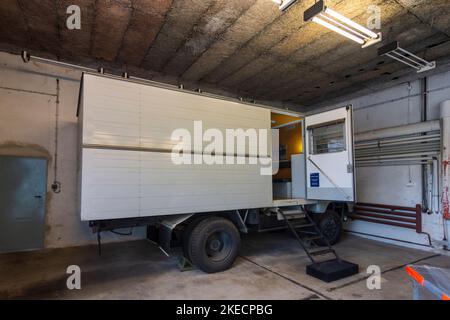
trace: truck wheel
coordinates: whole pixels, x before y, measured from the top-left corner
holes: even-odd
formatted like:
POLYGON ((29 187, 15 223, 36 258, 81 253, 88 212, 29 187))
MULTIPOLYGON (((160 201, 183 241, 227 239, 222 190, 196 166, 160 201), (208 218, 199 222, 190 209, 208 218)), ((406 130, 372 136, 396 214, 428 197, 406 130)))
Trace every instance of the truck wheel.
POLYGON ((190 221, 189 223, 185 228, 183 231, 182 242, 182 248, 184 257, 189 261, 192 262, 189 251, 190 240, 191 236, 193 230, 201 220, 201 218, 200 218, 190 221))
POLYGON ((217 217, 213 217, 201 221, 194 227, 189 237, 188 252, 192 263, 201 270, 208 273, 212 273, 222 271, 231 267, 235 260, 239 250, 241 241, 239 232, 233 223, 225 218, 217 217))
MULTIPOLYGON (((331 245, 335 244, 339 241, 342 230, 342 223, 340 217, 336 212, 332 211, 328 211, 323 214, 319 218, 317 223, 320 229, 331 245)), ((323 246, 328 245, 322 240, 316 240, 314 241, 318 246, 323 246)))

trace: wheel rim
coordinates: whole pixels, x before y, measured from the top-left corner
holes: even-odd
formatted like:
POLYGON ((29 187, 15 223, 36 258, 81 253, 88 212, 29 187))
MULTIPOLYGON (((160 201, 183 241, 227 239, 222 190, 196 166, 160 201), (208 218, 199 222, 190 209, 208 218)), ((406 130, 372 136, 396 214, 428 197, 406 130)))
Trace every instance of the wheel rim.
POLYGON ((220 231, 216 231, 210 235, 208 237, 205 244, 206 254, 211 260, 216 261, 220 261, 226 259, 232 251, 232 239, 229 233, 228 233, 223 230, 218 230, 220 231))

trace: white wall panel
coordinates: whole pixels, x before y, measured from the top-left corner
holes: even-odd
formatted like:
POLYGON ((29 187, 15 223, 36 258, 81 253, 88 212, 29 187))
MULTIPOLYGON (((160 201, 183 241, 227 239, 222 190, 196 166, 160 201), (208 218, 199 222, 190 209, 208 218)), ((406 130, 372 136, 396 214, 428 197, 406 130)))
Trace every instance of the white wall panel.
POLYGON ((114 81, 110 79, 85 74, 83 78, 83 144, 127 146, 130 147, 139 146, 140 142, 140 91, 139 87, 132 83, 124 81, 114 81))
POLYGON ((227 210, 270 206, 272 199, 271 176, 264 176, 260 174, 260 166, 254 164, 234 165, 176 165, 172 163, 170 153, 97 149, 83 148, 82 200, 81 215, 83 220, 111 219, 119 218, 227 210))
MULTIPOLYGON (((210 128, 219 129, 226 138, 225 129, 268 129, 268 150, 259 154, 264 155, 271 154, 271 125, 269 109, 172 90, 166 89, 94 75, 84 74, 81 109, 83 133, 82 169, 81 214, 83 220, 95 220, 171 214, 228 210, 270 206, 272 201, 272 191, 271 176, 263 176, 260 172, 260 164, 209 165, 205 164, 175 165, 171 159, 171 148, 179 142, 171 140, 173 131, 180 128, 187 129, 194 136, 194 121, 202 121, 203 132, 210 128)), ((201 153, 206 142, 198 147, 191 148, 191 142, 186 149, 201 153)))
POLYGON ((139 216, 140 165, 140 157, 139 152, 111 150, 91 149, 82 149, 82 156, 81 206, 81 220, 88 220, 109 219, 135 217, 139 216))
MULTIPOLYGON (((202 121, 203 131, 212 128, 219 129, 225 138, 225 129, 265 129, 270 130, 271 126, 269 109, 183 92, 93 75, 85 74, 83 86, 84 106, 84 135, 83 144, 88 144, 108 146, 122 146, 169 150, 179 142, 170 140, 174 129, 187 129, 193 136, 194 132, 194 121, 202 121)), ((207 143, 188 149, 201 152, 207 143)), ((270 149, 266 152, 260 152, 260 156, 270 154, 270 149)))

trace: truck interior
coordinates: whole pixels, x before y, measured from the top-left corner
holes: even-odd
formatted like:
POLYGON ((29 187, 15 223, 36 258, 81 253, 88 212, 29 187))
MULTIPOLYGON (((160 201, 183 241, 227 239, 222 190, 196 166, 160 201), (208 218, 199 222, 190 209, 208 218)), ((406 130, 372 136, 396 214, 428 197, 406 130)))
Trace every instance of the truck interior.
POLYGON ((302 118, 298 116, 272 112, 271 115, 272 130, 278 129, 278 150, 276 150, 277 145, 274 143, 273 158, 273 164, 274 168, 278 168, 278 172, 273 175, 273 200, 302 199, 306 199, 305 172, 305 162, 303 138, 304 122, 302 118))

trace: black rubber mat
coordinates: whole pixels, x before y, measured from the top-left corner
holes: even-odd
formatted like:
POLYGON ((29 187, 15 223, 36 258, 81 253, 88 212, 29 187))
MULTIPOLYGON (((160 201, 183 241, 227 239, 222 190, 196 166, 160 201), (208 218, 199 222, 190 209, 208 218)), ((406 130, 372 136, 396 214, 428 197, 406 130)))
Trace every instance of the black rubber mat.
POLYGON ((359 269, 358 265, 344 260, 332 259, 334 260, 330 260, 308 265, 306 268, 306 273, 311 276, 319 279, 326 282, 330 282, 334 281, 351 276, 358 273, 359 269))

